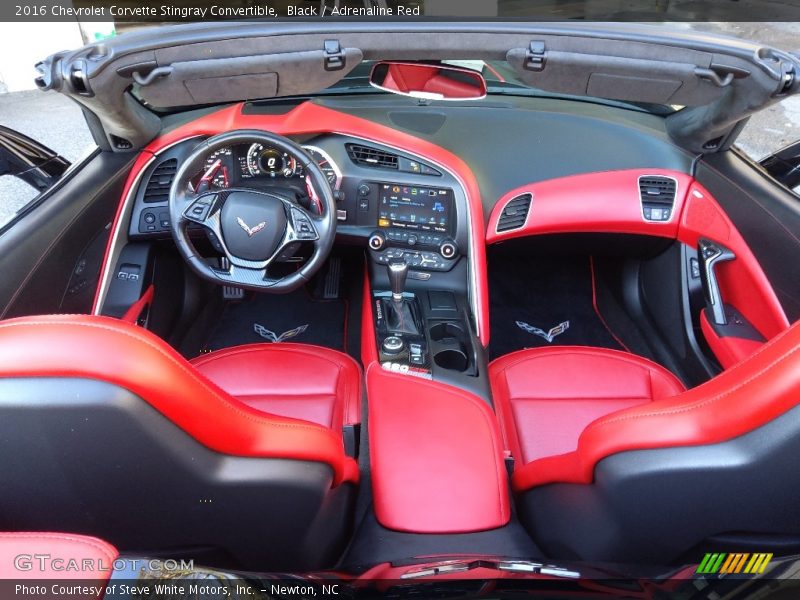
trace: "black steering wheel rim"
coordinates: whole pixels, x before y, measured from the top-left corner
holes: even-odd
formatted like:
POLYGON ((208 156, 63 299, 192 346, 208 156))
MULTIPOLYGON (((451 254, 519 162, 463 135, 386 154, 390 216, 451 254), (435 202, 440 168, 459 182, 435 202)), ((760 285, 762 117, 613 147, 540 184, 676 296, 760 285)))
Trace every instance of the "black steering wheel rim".
MULTIPOLYGON (((326 177, 311 155, 298 144, 280 135, 260 130, 236 130, 211 137, 199 144, 179 167, 170 190, 169 201, 170 229, 178 251, 193 271, 201 277, 218 284, 235 286, 251 290, 272 293, 288 293, 308 282, 324 263, 333 247, 337 222, 334 196, 326 177), (274 192, 237 188, 196 193, 191 190, 190 183, 204 167, 207 157, 215 151, 226 146, 254 143, 265 144, 291 156, 300 164, 318 198, 321 209, 321 215, 314 214, 274 192), (270 204, 272 218, 257 223, 260 228, 251 228, 239 217, 239 223, 249 237, 256 235, 263 229, 283 225, 284 231, 268 231, 259 238, 277 239, 277 249, 262 260, 251 260, 234 254, 226 242, 221 223, 223 208, 235 194, 237 202, 243 202, 253 208, 261 196, 265 204, 270 204), (229 265, 227 270, 210 265, 197 251, 190 239, 187 229, 190 223, 197 223, 216 234, 229 265), (276 258, 289 244, 296 242, 312 242, 314 247, 311 257, 296 271, 283 277, 273 279, 268 276, 267 271, 276 258), (285 211, 285 222, 279 217, 278 201, 285 211)), ((234 215, 228 210, 227 219, 234 215)))

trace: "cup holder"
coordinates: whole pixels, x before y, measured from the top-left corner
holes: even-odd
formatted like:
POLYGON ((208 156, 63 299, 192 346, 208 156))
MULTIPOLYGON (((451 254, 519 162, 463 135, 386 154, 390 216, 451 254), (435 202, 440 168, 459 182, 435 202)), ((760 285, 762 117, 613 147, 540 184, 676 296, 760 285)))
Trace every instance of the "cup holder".
POLYGON ((469 365, 468 357, 461 349, 453 348, 448 348, 438 351, 434 356, 434 360, 437 365, 445 369, 457 371, 466 371, 469 365))
POLYGON ((470 345, 469 336, 461 323, 449 321, 442 321, 431 326, 428 332, 431 340, 433 361, 438 366, 444 369, 460 372, 467 372, 470 367, 469 349, 470 345))
POLYGON ((444 322, 434 325, 429 332, 431 340, 439 342, 453 340, 453 339, 458 340, 464 335, 463 329, 454 323, 448 322, 444 322))

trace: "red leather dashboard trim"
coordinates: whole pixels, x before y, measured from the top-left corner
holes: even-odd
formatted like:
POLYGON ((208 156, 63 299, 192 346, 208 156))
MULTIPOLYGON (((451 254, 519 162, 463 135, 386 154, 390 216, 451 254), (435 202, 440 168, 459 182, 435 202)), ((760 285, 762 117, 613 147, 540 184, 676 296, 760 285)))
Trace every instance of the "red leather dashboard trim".
POLYGON ((200 443, 218 452, 237 456, 279 458, 314 461, 330 465, 334 473, 334 485, 359 479, 357 463, 345 455, 340 432, 314 424, 260 412, 242 403, 201 375, 181 356, 161 339, 142 328, 111 318, 81 315, 69 316, 54 315, 13 319, 0 323, 0 377, 77 377, 109 382, 133 392, 200 443))
MULTIPOLYGON (((441 164, 457 175, 463 184, 470 208, 472 246, 470 250, 473 263, 473 284, 477 293, 475 300, 477 312, 478 335, 485 346, 489 341, 488 287, 486 277, 486 259, 484 237, 484 218, 479 186, 470 168, 456 155, 429 142, 383 125, 306 101, 285 114, 269 115, 242 114, 242 103, 229 106, 165 133, 147 146, 144 152, 149 156, 181 140, 197 135, 212 135, 235 129, 261 129, 284 135, 295 135, 321 133, 337 133, 355 136, 363 139, 396 147, 408 151, 432 162, 441 164)), ((123 198, 144 163, 141 159, 136 164, 129 178, 123 198)), ((118 213, 112 233, 121 218, 118 213)), ((95 301, 95 312, 97 308, 98 297, 95 301)))
POLYGON ((737 308, 748 321, 768 340, 789 327, 788 320, 767 278, 757 260, 741 235, 712 195, 697 182, 693 183, 688 193, 677 239, 695 248, 699 238, 704 237, 725 245, 735 253, 737 259, 719 264, 717 271, 718 282, 725 302, 737 308))
POLYGON ((524 185, 505 194, 497 203, 491 213, 486 235, 487 244, 514 238, 547 233, 602 232, 651 235, 672 238, 677 237, 679 217, 692 177, 678 171, 659 169, 632 169, 589 173, 557 178, 524 185), (672 216, 668 223, 644 221, 639 195, 638 177, 656 175, 671 177, 677 181, 677 193, 672 216), (523 193, 531 193, 533 197, 525 225, 519 229, 497 233, 497 224, 507 201, 523 193))
POLYGON ((106 542, 97 538, 79 535, 45 532, 2 532, 0 536, 0 579, 15 580, 73 580, 78 579, 96 582, 107 582, 112 573, 114 562, 119 556, 117 549, 106 542), (32 557, 30 561, 25 561, 31 566, 30 570, 20 570, 15 567, 15 558, 20 555, 27 555, 32 557), (72 560, 79 568, 67 568, 72 560), (38 557, 43 557, 45 569, 40 568, 42 564, 38 557))
POLYGON ((374 362, 367 370, 371 470, 375 511, 378 521, 388 529, 418 533, 458 533, 493 529, 505 525, 511 516, 502 443, 496 420, 487 403, 467 392, 454 387, 411 376, 390 373, 374 362))
POLYGON ((702 332, 712 351, 718 360, 722 367, 727 369, 753 353, 762 346, 764 342, 755 340, 733 337, 720 337, 714 330, 709 322, 705 311, 702 311, 700 316, 701 328, 702 332))
POLYGON ((762 346, 759 350, 711 380, 680 395, 617 412, 594 421, 581 434, 576 451, 533 461, 514 472, 512 481, 515 490, 522 491, 538 486, 558 482, 584 484, 592 483, 595 466, 604 458, 625 451, 711 444, 717 443, 737 437, 764 425, 796 406, 800 400, 800 328, 799 322, 762 346))

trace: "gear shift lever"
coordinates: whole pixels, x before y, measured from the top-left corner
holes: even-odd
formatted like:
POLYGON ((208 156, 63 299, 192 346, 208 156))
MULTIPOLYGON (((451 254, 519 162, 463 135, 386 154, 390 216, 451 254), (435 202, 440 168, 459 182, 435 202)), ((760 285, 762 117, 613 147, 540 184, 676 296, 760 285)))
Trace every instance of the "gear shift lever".
POLYGON ((403 296, 408 270, 408 264, 402 259, 391 259, 387 266, 391 289, 391 299, 384 299, 383 304, 388 330, 394 334, 419 335, 420 331, 417 321, 415 303, 414 299, 408 299, 403 296))
POLYGON ((388 264, 388 272, 392 295, 392 300, 395 302, 402 302, 403 298, 403 293, 408 272, 408 266, 404 259, 392 259, 388 264))

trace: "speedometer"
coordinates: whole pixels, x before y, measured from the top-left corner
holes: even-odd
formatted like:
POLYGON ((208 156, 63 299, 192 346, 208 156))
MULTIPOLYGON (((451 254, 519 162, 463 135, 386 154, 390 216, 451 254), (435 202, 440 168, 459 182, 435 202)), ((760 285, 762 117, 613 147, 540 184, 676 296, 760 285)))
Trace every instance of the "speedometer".
POLYGON ((327 153, 314 146, 304 146, 304 148, 312 157, 321 169, 330 185, 333 190, 338 190, 341 179, 341 174, 337 166, 327 153))
POLYGON ((291 177, 296 173, 297 167, 297 162, 293 157, 274 148, 265 146, 259 143, 251 145, 247 153, 247 168, 250 175, 253 176, 265 175, 273 178, 279 175, 286 177, 291 177))

